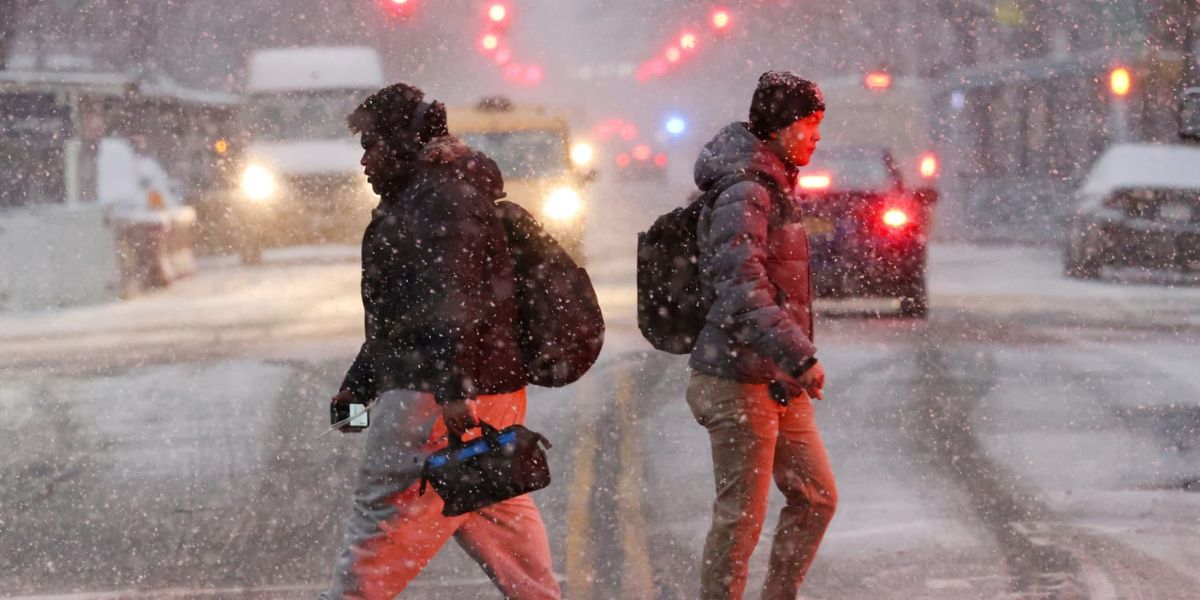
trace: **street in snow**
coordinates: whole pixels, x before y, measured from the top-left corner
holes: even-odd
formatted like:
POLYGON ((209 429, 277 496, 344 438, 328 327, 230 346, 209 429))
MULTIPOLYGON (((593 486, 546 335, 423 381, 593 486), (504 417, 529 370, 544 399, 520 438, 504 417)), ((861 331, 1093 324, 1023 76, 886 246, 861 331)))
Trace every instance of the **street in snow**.
MULTIPOLYGON (((1064 279, 1053 248, 1004 248, 944 243, 931 247, 932 317, 925 323, 890 316, 888 302, 822 302, 817 338, 831 381, 817 414, 839 482, 841 504, 805 593, 806 597, 943 598, 1058 595, 1064 597, 1184 596, 1197 586, 1200 558, 1193 542, 1200 530, 1197 455, 1200 450, 1199 287, 1161 284, 1119 274, 1099 283, 1064 279)), ((176 590, 146 597, 287 597, 320 589, 338 543, 361 438, 350 434, 316 439, 325 427, 325 403, 362 339, 353 247, 327 247, 269 251, 262 266, 246 268, 223 259, 203 261, 198 276, 165 292, 129 302, 0 317, 0 357, 5 438, 13 441, 0 469, 25 484, 5 487, 0 502, 6 551, 0 586, 16 597, 141 597, 132 590, 176 590)), ((648 349, 632 321, 632 242, 615 227, 593 234, 590 263, 611 324, 603 362, 577 386, 532 393, 529 426, 549 435, 555 484, 534 496, 546 513, 557 572, 573 597, 691 597, 713 491, 706 436, 683 402, 686 362, 648 349)), ((459 550, 441 553, 409 592, 412 597, 493 597, 490 585, 459 550)), ((765 569, 765 539, 751 569, 753 587, 765 569)))

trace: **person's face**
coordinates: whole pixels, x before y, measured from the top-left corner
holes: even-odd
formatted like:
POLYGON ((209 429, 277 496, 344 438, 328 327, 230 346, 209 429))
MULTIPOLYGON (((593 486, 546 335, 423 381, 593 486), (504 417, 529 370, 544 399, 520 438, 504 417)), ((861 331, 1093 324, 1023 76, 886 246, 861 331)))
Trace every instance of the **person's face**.
POLYGON ((360 141, 364 151, 360 163, 369 182, 376 193, 382 193, 395 159, 390 149, 381 137, 374 133, 363 132, 360 141))
POLYGON ((806 166, 810 161, 813 153, 821 137, 819 129, 824 115, 823 111, 819 111, 795 122, 784 129, 779 131, 777 139, 780 150, 791 163, 797 166, 806 166))

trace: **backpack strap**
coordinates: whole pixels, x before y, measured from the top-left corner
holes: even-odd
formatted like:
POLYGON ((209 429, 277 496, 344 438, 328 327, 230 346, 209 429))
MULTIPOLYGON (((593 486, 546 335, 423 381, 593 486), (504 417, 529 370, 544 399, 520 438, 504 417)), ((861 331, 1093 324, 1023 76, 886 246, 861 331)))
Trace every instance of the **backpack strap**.
POLYGON ((747 171, 745 170, 729 174, 717 180, 717 183, 708 189, 701 197, 712 195, 708 202, 715 202, 715 200, 721 193, 739 183, 748 181, 760 184, 773 196, 782 191, 776 181, 772 178, 756 171, 747 171))

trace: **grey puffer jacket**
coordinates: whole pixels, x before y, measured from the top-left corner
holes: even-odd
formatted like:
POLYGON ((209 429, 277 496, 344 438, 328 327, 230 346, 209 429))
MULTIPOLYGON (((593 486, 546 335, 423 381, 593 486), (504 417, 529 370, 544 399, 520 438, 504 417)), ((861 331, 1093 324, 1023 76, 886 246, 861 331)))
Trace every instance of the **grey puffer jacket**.
POLYGON ((788 166, 765 146, 743 123, 734 123, 724 128, 704 147, 695 165, 694 178, 701 191, 717 186, 728 186, 701 214, 698 227, 701 279, 716 295, 690 359, 691 367, 703 373, 746 383, 768 383, 777 381, 797 390, 796 379, 811 365, 817 351, 813 341, 812 293, 809 265, 809 247, 799 206, 793 198, 793 178, 788 166), (759 181, 775 182, 773 187, 759 181))

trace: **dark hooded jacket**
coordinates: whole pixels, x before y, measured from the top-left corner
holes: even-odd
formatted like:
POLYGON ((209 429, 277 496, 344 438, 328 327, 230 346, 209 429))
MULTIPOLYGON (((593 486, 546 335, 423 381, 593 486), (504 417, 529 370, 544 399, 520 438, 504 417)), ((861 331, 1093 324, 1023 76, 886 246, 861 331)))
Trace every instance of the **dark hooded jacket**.
POLYGON ((809 247, 799 206, 793 197, 794 170, 774 154, 741 122, 724 127, 703 149, 695 165, 694 178, 701 190, 727 185, 711 205, 702 210, 697 233, 702 281, 716 296, 690 358, 691 367, 703 373, 747 383, 781 382, 796 391, 796 379, 810 366, 817 350, 813 342, 812 291, 809 266, 809 247))
POLYGON ((364 305, 366 340, 341 386, 366 403, 385 390, 398 388, 432 392, 439 403, 515 391, 526 385, 519 347, 512 263, 503 226, 495 212, 494 201, 504 196, 501 174, 494 161, 447 135, 428 144, 397 185, 384 194, 365 232, 362 244, 362 300, 364 305))

